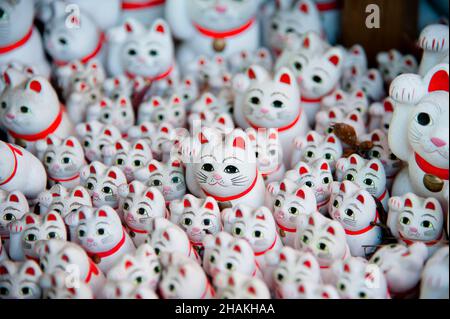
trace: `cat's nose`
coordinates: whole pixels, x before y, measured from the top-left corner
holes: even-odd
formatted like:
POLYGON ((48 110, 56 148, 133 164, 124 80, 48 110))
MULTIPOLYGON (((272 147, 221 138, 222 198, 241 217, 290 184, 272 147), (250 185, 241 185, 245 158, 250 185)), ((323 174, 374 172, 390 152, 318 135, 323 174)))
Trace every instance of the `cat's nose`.
POLYGON ((338 211, 340 210, 336 210, 334 214, 335 219, 336 218, 340 218, 341 216, 340 212, 338 211))
POLYGON ((442 147, 448 144, 443 140, 439 138, 435 137, 434 137, 430 139, 432 140, 431 141, 434 145, 438 147, 442 147))
POLYGON ((284 217, 284 213, 281 211, 276 211, 275 213, 275 217, 279 219, 283 219, 284 217))
POLYGON ((410 231, 416 233, 418 232, 418 229, 415 227, 410 227, 410 231))
POLYGON ((222 179, 221 175, 217 174, 215 174, 214 173, 213 178, 217 180, 221 180, 222 179))
POLYGON ((170 186, 163 186, 163 191, 170 191, 171 190, 170 186))
POLYGON ((227 12, 227 7, 222 5, 217 5, 215 8, 218 13, 223 13, 227 12))
POLYGON ((265 114, 269 113, 269 109, 265 108, 261 108, 261 113, 265 114))
POLYGON ((192 230, 193 233, 200 233, 201 231, 202 230, 198 227, 193 227, 192 230))
POLYGON ((10 113, 7 113, 6 116, 7 118, 12 120, 15 119, 15 115, 10 113))

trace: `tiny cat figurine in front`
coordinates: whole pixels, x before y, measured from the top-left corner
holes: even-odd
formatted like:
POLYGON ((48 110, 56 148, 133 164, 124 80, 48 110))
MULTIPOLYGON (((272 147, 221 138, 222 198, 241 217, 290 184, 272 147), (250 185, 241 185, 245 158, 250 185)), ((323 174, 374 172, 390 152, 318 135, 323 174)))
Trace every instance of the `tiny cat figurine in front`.
POLYGON ((44 44, 47 52, 51 57, 55 65, 60 66, 65 65, 75 60, 79 60, 84 64, 95 58, 101 61, 105 53, 105 43, 106 39, 104 34, 89 14, 78 8, 78 14, 70 10, 66 10, 67 5, 59 1, 52 1, 51 14, 45 17, 44 44))
POLYGON ((213 280, 214 287, 216 287, 216 299, 270 299, 271 295, 269 289, 262 279, 255 277, 249 276, 236 272, 229 273, 223 272, 217 275, 213 280))
POLYGON ((397 176, 393 184, 392 195, 399 196, 411 191, 419 196, 438 198, 444 206, 446 195, 444 190, 449 184, 449 85, 449 64, 439 64, 430 70, 424 77, 414 74, 402 74, 392 82, 390 89, 390 96, 394 102, 394 112, 389 131, 389 145, 393 153, 408 164, 397 176))
POLYGON ((147 244, 138 245, 135 252, 123 255, 108 272, 107 280, 112 281, 121 282, 126 281, 130 282, 137 287, 141 286, 145 286, 150 288, 156 290, 161 277, 162 268, 159 259, 154 250, 153 247, 147 244))
POLYGON ((175 253, 166 253, 161 256, 160 259, 163 269, 162 278, 159 284, 159 291, 164 299, 209 299, 214 297, 215 293, 213 286, 211 285, 207 276, 201 266, 196 262, 184 255, 183 254, 174 252, 175 253))
POLYGON ((118 187, 121 185, 126 183, 126 178, 121 169, 115 166, 108 167, 97 161, 83 167, 80 172, 81 185, 87 189, 92 199, 93 207, 99 207, 105 205, 111 206, 113 208, 117 208, 119 204, 118 187))
POLYGON ((342 183, 334 182, 330 185, 332 192, 329 205, 329 213, 332 218, 342 224, 346 234, 348 244, 350 248, 351 255, 363 257, 373 252, 382 240, 382 229, 377 225, 380 221, 380 217, 375 200, 370 193, 354 183, 345 179, 342 183))
POLYGON ((392 49, 387 52, 382 52, 378 53, 376 57, 379 69, 383 77, 385 83, 389 84, 399 75, 405 73, 417 73, 418 63, 413 55, 407 55, 403 56, 397 49, 392 49))
POLYGON ((286 171, 284 162, 283 161, 283 150, 277 129, 257 130, 253 128, 248 128, 246 132, 253 146, 258 164, 258 168, 262 175, 266 183, 277 181, 280 181, 283 177, 286 171))
POLYGON ((402 243, 409 246, 415 242, 421 242, 425 243, 428 249, 428 256, 430 256, 439 248, 444 244, 445 237, 444 230, 444 213, 438 200, 434 197, 422 198, 412 193, 408 193, 400 197, 391 197, 389 204, 389 210, 387 224, 393 235, 402 243))
POLYGON ((36 151, 35 146, 36 142, 40 140, 45 140, 51 133, 63 139, 72 133, 73 127, 65 111, 63 106, 58 99, 57 93, 48 80, 40 76, 34 76, 30 77, 10 69, 3 74, 7 86, 0 97, 0 119, 1 125, 8 131, 8 139, 12 142, 21 146, 33 153, 36 151))
POLYGON ((41 140, 36 143, 36 147, 38 156, 45 165, 50 186, 56 184, 60 184, 67 188, 72 188, 80 184, 80 170, 86 163, 83 149, 78 139, 72 136, 68 137, 63 140, 54 135, 49 135, 46 140, 41 140))
POLYGON ((35 246, 37 242, 43 240, 56 239, 67 240, 67 230, 64 221, 57 211, 51 211, 45 216, 40 216, 32 213, 28 213, 22 216, 22 218, 13 222, 9 223, 8 228, 10 233, 9 254, 12 260, 21 261, 28 259, 37 259, 38 256, 35 250, 35 246))
POLYGON ((418 242, 408 247, 400 244, 392 244, 383 246, 377 250, 375 254, 370 258, 369 262, 377 265, 384 274, 387 281, 389 292, 395 297, 413 297, 417 295, 416 287, 417 287, 420 281, 425 262, 428 257, 428 252, 425 244, 418 242))
POLYGON ((182 198, 186 192, 186 184, 184 174, 184 169, 179 159, 175 157, 171 157, 167 162, 160 162, 156 160, 152 160, 143 167, 135 172, 135 178, 149 186, 152 186, 158 189, 163 195, 166 202, 169 202, 173 200, 182 198))
POLYGON ((19 191, 14 191, 8 192, 0 189, 0 238, 4 248, 0 248, 0 256, 6 256, 6 252, 8 248, 9 244, 9 240, 10 236, 8 227, 9 223, 13 222, 22 218, 24 214, 28 213, 29 209, 29 205, 27 200, 25 196, 19 191))
POLYGON ((344 261, 336 261, 332 266, 336 282, 335 285, 341 298, 346 299, 390 299, 387 281, 383 272, 377 265, 368 263, 365 259, 358 257, 352 257, 344 261))
MULTIPOLYGON (((278 132, 278 136, 282 146, 285 165, 288 165, 292 152, 292 143, 295 137, 305 135, 309 128, 305 114, 305 109, 299 106, 299 91, 296 79, 290 70, 286 68, 281 68, 272 79, 265 69, 257 65, 249 67, 247 73, 250 83, 244 94, 241 108, 247 125, 255 129, 266 128, 275 128, 278 132)), ((238 116, 236 108, 240 107, 235 105, 235 117, 238 116)))
POLYGON ((424 28, 420 34, 418 41, 418 45, 424 50, 421 61, 419 67, 418 73, 420 76, 424 76, 435 66, 441 63, 449 63, 449 29, 448 25, 440 24, 432 24, 424 28))
POLYGON ((357 154, 353 154, 349 157, 339 159, 336 164, 336 176, 338 181, 351 181, 360 187, 368 192, 381 203, 386 211, 388 210, 389 192, 387 188, 385 169, 381 161, 375 158, 374 159, 366 160, 357 154))
POLYGON ((79 277, 83 283, 88 285, 92 290, 95 297, 100 298, 100 293, 105 282, 105 277, 103 273, 98 267, 90 258, 82 247, 74 243, 65 241, 58 239, 50 239, 52 240, 41 241, 37 243, 35 248, 43 274, 40 282, 47 282, 51 281, 50 276, 60 269, 68 273, 69 273, 74 264, 78 267, 79 277))
POLYGON ((122 256, 135 251, 135 247, 131 239, 122 225, 120 218, 116 211, 109 206, 104 205, 99 208, 86 207, 82 207, 67 217, 66 221, 70 227, 76 227, 76 240, 84 249, 95 264, 97 264, 101 271, 107 273, 122 256))
POLYGON ((42 41, 38 31, 33 25, 34 17, 34 1, 8 1, 0 2, 0 20, 1 24, 0 29, 2 36, 0 40, 0 65, 4 65, 13 62, 18 62, 35 67, 39 73, 47 77, 50 73, 50 68, 45 56, 42 41))
POLYGON ((167 215, 164 197, 156 187, 148 187, 138 181, 134 181, 129 184, 120 185, 118 192, 120 199, 120 213, 130 236, 137 247, 144 243, 148 235, 148 231, 151 225, 151 221, 155 218, 160 217, 166 217, 167 215))
POLYGON ((253 250, 249 243, 245 239, 236 238, 226 232, 220 232, 214 236, 212 235, 206 235, 203 241, 205 249, 203 259, 203 267, 206 273, 213 279, 220 273, 235 273, 237 272, 249 276, 256 276, 260 277, 261 273, 253 250))
POLYGON ((273 284, 272 289, 274 290, 275 297, 279 299, 296 299, 299 292, 297 288, 298 284, 305 281, 318 284, 321 283, 321 273, 319 264, 315 257, 310 253, 301 252, 290 247, 283 247, 278 253, 271 253, 266 256, 267 262, 270 265, 274 266, 272 277, 273 284))
POLYGON ((283 245, 282 241, 277 231, 276 223, 271 211, 266 207, 253 208, 249 206, 240 204, 232 208, 226 209, 221 212, 224 226, 224 230, 230 233, 235 237, 245 239, 249 242, 253 249, 258 263, 263 270, 266 262, 265 256, 268 252, 280 250, 283 245))
POLYGON ((46 187, 47 177, 45 169, 39 159, 29 152, 22 148, 22 147, 0 141, 0 189, 7 191, 20 191, 30 200, 34 200, 46 187), (29 180, 33 181, 31 184, 29 180))
POLYGON ((297 227, 297 235, 296 248, 303 252, 309 252, 313 254, 319 263, 323 282, 329 284, 333 283, 333 276, 330 268, 333 263, 338 260, 344 260, 351 257, 344 228, 339 222, 325 217, 321 214, 316 212, 308 216, 306 215, 299 219, 299 224, 297 227))
POLYGON ((49 189, 45 191, 40 194, 38 198, 40 211, 40 215, 42 216, 46 215, 49 211, 56 211, 64 218, 70 213, 74 212, 82 206, 92 206, 91 198, 88 192, 85 188, 81 186, 77 186, 73 188, 67 188, 60 184, 56 184, 49 189))
POLYGON ((420 299, 449 299, 449 247, 448 245, 441 248, 433 254, 433 256, 428 260, 422 273, 420 291, 420 299))
POLYGON ((114 144, 107 145, 102 151, 105 164, 118 166, 123 171, 129 183, 135 179, 134 173, 148 162, 153 159, 151 149, 151 148, 145 139, 138 139, 131 145, 126 139, 120 139, 114 144))
POLYGON ((6 260, 0 263, 0 299, 40 299, 42 295, 42 290, 39 284, 40 276, 41 278, 42 271, 36 261, 32 260, 28 260, 23 262, 17 262, 6 260))
POLYGON ((64 271, 58 269, 50 275, 47 281, 40 279, 40 285, 43 291, 42 295, 43 299, 63 299, 71 300, 84 299, 82 300, 91 299, 95 299, 91 288, 87 284, 83 282, 78 282, 77 286, 71 287, 67 284, 71 279, 70 274, 64 271))
POLYGON ((121 0, 121 20, 125 21, 130 18, 133 18, 148 26, 149 26, 158 18, 164 17, 165 0, 121 0))
POLYGON ((181 127, 185 127, 186 123, 186 110, 184 101, 176 94, 167 99, 164 99, 158 96, 152 96, 150 100, 145 102, 141 103, 138 110, 137 123, 141 124, 145 122, 151 122, 157 124, 157 125, 170 123, 175 128, 181 127))
POLYGON ((206 235, 216 235, 222 228, 220 210, 218 205, 215 199, 211 197, 206 197, 205 199, 197 198, 191 194, 187 194, 180 201, 172 201, 169 206, 170 212, 170 217, 171 221, 179 225, 186 233, 195 249, 197 249, 200 253, 203 249, 203 241, 206 235))
POLYGON ((261 1, 242 1, 224 0, 219 3, 213 2, 206 2, 199 0, 166 0, 165 14, 175 37, 183 41, 182 46, 179 48, 177 58, 180 66, 188 70, 192 63, 199 55, 212 56, 218 53, 222 54, 226 58, 239 51, 245 49, 249 51, 255 51, 259 46, 259 31, 260 27, 256 19, 261 1))
POLYGON ((98 121, 105 125, 114 125, 123 134, 127 132, 129 128, 133 125, 135 121, 135 117, 133 107, 131 101, 128 97, 121 95, 114 100, 104 97, 100 101, 89 106, 86 113, 86 122, 94 121, 98 121))

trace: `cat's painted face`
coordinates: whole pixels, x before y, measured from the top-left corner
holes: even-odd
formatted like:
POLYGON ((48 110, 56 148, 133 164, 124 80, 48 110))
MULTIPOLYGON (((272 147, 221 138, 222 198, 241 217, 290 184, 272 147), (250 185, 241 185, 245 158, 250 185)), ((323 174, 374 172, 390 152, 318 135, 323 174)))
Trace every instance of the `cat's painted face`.
POLYGON ((121 223, 120 218, 114 209, 108 206, 103 206, 97 209, 88 207, 83 207, 78 210, 78 225, 76 229, 76 233, 77 239, 81 246, 93 253, 95 253, 109 250, 116 246, 124 236, 124 231, 121 223))
POLYGON ((203 56, 199 57, 197 61, 197 79, 200 85, 207 87, 211 90, 219 90, 226 86, 231 84, 231 75, 228 69, 225 58, 221 55, 217 55, 209 59, 203 56))
POLYGON ((206 92, 193 104, 192 109, 192 113, 200 113, 208 110, 209 111, 216 113, 218 115, 220 115, 226 112, 228 112, 228 107, 224 101, 217 97, 213 94, 209 92, 206 92))
POLYGON ((217 1, 209 0, 189 0, 187 3, 188 12, 190 17, 193 22, 207 28, 219 31, 224 31, 236 28, 242 26, 256 15, 260 1, 246 0, 237 1, 235 0, 221 0, 217 1))
POLYGON ((214 278, 220 273, 233 273, 238 272, 250 276, 254 276, 256 273, 256 262, 254 253, 252 248, 248 242, 242 239, 233 238, 229 233, 223 232, 219 232, 215 237, 211 235, 207 235, 204 240, 205 250, 203 260, 203 266, 207 274, 214 278))
POLYGON ((186 112, 185 105, 182 99, 178 95, 174 95, 167 100, 157 96, 152 97, 150 101, 142 103, 139 108, 138 115, 138 123, 151 122, 157 125, 164 124, 169 124, 175 127, 184 127, 186 123, 186 112))
POLYGON ((93 207, 100 207, 104 205, 107 205, 114 208, 118 207, 119 202, 118 189, 119 186, 126 183, 126 178, 123 172, 116 166, 108 167, 97 161, 83 167, 80 175, 82 184, 88 191, 92 199, 93 207))
POLYGON ((353 111, 357 111, 366 119, 369 106, 369 103, 366 94, 361 90, 357 90, 353 92, 347 93, 345 91, 338 89, 332 94, 324 98, 322 102, 325 108, 330 109, 334 107, 338 107, 346 115, 353 111))
POLYGON ((317 113, 315 117, 316 123, 314 128, 317 133, 322 134, 328 134, 333 132, 333 126, 337 123, 342 123, 345 119, 345 113, 341 108, 333 106, 327 110, 321 110, 317 113))
POLYGON ((386 179, 392 179, 395 175, 402 167, 402 161, 393 154, 390 149, 387 136, 383 131, 379 130, 375 130, 369 134, 370 136, 369 140, 373 141, 373 146, 368 155, 370 159, 376 159, 380 160, 384 167, 386 174, 386 179))
POLYGON ((190 115, 188 120, 191 131, 197 129, 201 127, 207 127, 215 129, 224 134, 230 133, 235 127, 233 119, 231 115, 227 113, 216 113, 210 110, 206 110, 199 113, 194 113, 190 115))
POLYGON ((44 192, 39 195, 39 201, 40 205, 50 211, 55 211, 65 218, 68 214, 76 212, 81 206, 92 206, 91 198, 88 192, 85 188, 81 186, 77 186, 74 188, 69 190, 59 184, 55 184, 50 190, 44 192))
POLYGON ((24 262, 3 261, 0 265, 0 299, 40 299, 42 292, 39 284, 39 280, 42 272, 37 263, 32 260, 28 260, 24 262))
POLYGON ((0 34, 2 34, 0 41, 0 46, 6 46, 23 38, 27 33, 33 24, 34 8, 34 4, 27 1, 2 1, 0 4, 0 34))
POLYGON ((352 72, 354 75, 354 79, 348 82, 343 88, 350 92, 361 89, 367 96, 370 100, 375 101, 380 101, 385 95, 383 77, 377 69, 370 69, 364 73, 359 69, 357 67, 353 67, 352 72))
POLYGON ((246 73, 252 83, 245 93, 243 111, 247 121, 253 126, 260 127, 282 127, 291 124, 299 115, 299 93, 297 84, 293 75, 287 68, 281 68, 275 76, 273 80, 268 79, 267 71, 258 66, 252 66, 246 73))
POLYGON ((76 287, 68 287, 67 282, 71 279, 69 273, 66 272, 60 269, 58 269, 49 276, 49 285, 44 287, 41 279, 41 286, 43 289, 43 298, 48 299, 93 299, 93 293, 89 285, 84 282, 79 282, 76 287))
POLYGON ((377 55, 378 68, 385 82, 388 83, 392 82, 398 75, 405 73, 416 73, 418 65, 415 57, 411 55, 407 55, 403 56, 399 51, 393 49, 388 52, 382 52, 377 55))
POLYGON ((413 150, 432 164, 439 167, 448 167, 449 157, 449 100, 448 102, 449 93, 440 91, 438 92, 433 92, 424 97, 414 109, 410 117, 408 129, 408 137, 409 143, 413 150))
POLYGON ((97 103, 89 106, 87 113, 87 121, 92 121, 96 120, 105 125, 112 125, 116 127, 123 133, 127 132, 128 129, 134 124, 135 120, 134 112, 132 104, 129 98, 125 96, 120 96, 115 100, 111 100, 107 98, 103 98, 97 103))
POLYGON ((106 97, 113 99, 117 99, 120 95, 127 96, 132 96, 138 78, 132 80, 128 78, 124 75, 120 75, 105 79, 102 83, 102 88, 104 93, 106 97))
POLYGON ((188 108, 198 99, 199 95, 199 89, 198 84, 194 77, 192 76, 186 76, 181 82, 176 91, 176 94, 180 97, 181 97, 183 101, 187 108, 188 108))
POLYGON ((264 281, 256 277, 252 277, 241 274, 237 272, 230 273, 219 273, 214 279, 214 285, 217 289, 215 298, 219 299, 270 299, 270 291, 264 281))
POLYGON ((296 300, 297 299, 341 299, 335 287, 331 285, 326 285, 309 281, 301 281, 297 286, 296 295, 294 295, 296 300))
POLYGON ((107 281, 104 287, 103 293, 104 293, 106 299, 124 299, 128 300, 133 299, 159 299, 153 288, 142 285, 137 286, 127 280, 122 280, 120 281, 107 281))
POLYGON ((259 65, 268 70, 271 70, 273 66, 273 60, 270 51, 266 48, 262 47, 255 52, 250 52, 246 50, 241 51, 236 53, 229 57, 230 68, 233 74, 240 73, 245 73, 251 65, 259 65))
POLYGON ((132 228, 137 229, 142 229, 146 230, 150 226, 151 220, 157 217, 164 217, 166 211, 164 197, 156 187, 147 187, 139 181, 134 181, 127 185, 121 185, 119 189, 119 194, 121 198, 120 204, 123 214, 125 223, 132 228))
POLYGON ((29 207, 28 202, 24 195, 19 191, 15 191, 8 193, 6 191, 0 190, 0 234, 1 238, 9 237, 9 231, 7 227, 9 223, 14 222, 21 219, 23 215, 29 211, 29 207))
POLYGON ((257 131, 252 128, 246 129, 246 131, 255 151, 255 154, 260 172, 264 174, 268 174, 274 171, 276 171, 283 162, 283 154, 280 139, 279 141, 278 131, 274 129, 270 129, 266 131, 257 131))
POLYGON ((310 163, 316 160, 320 159, 324 159, 329 164, 331 168, 334 168, 337 160, 342 156, 343 149, 340 141, 333 133, 323 136, 311 130, 307 135, 301 146, 302 154, 301 160, 307 163, 310 163))
POLYGON ((127 20, 123 26, 127 35, 127 39, 123 45, 121 53, 121 59, 124 69, 129 73, 146 77, 153 77, 161 74, 165 72, 172 66, 174 58, 174 52, 173 43, 169 26, 163 19, 157 19, 148 31, 143 29, 144 27, 137 20, 127 20))
POLYGON ((67 97, 71 92, 82 92, 91 91, 105 80, 106 75, 103 67, 99 60, 93 59, 84 64, 78 60, 62 66, 57 67, 55 71, 58 85, 60 86, 63 92, 63 95, 67 97))

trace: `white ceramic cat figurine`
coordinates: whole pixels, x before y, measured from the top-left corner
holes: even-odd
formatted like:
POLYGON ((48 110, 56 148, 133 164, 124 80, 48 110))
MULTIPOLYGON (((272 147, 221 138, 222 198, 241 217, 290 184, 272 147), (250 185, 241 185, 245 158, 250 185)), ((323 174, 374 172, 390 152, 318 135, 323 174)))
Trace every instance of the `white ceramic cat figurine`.
POLYGON ((420 282, 422 272, 426 260, 428 256, 427 247, 422 243, 418 242, 408 247, 400 244, 394 244, 383 246, 371 257, 369 262, 377 265, 384 274, 386 278, 390 294, 396 297, 399 296, 408 296, 420 282))
POLYGON ((280 250, 283 245, 282 241, 276 229, 276 223, 271 211, 267 207, 253 208, 249 206, 240 204, 232 208, 226 209, 221 212, 224 226, 224 230, 230 233, 235 237, 245 239, 249 242, 253 249, 258 263, 263 270, 266 263, 265 256, 268 252, 280 250))
POLYGON ((21 147, 0 141, 0 189, 8 191, 14 191, 16 190, 22 192, 28 199, 33 200, 46 188, 47 177, 45 169, 41 162, 32 154, 21 147), (33 183, 28 182, 32 179, 33 183))
POLYGON ((196 69, 192 71, 195 75, 200 87, 205 89, 210 92, 214 94, 218 94, 223 88, 231 84, 231 74, 229 70, 227 62, 222 55, 215 55, 210 58, 203 56, 198 57, 197 62, 193 65, 196 65, 196 69))
POLYGON ((172 29, 174 36, 184 42, 180 48, 177 57, 179 64, 183 67, 184 73, 189 69, 191 63, 200 55, 211 56, 218 53, 222 54, 226 58, 238 51, 245 49, 251 51, 256 50, 259 46, 259 25, 256 20, 259 6, 261 1, 252 1, 238 2, 230 0, 224 0, 220 2, 211 2, 206 3, 198 0, 166 0, 165 15, 172 29))
POLYGON ((42 272, 37 263, 33 260, 29 260, 22 262, 17 262, 6 260, 0 263, 0 299, 41 299, 42 291, 39 285, 39 280, 42 272))
POLYGON ((163 298, 168 299, 209 299, 214 297, 215 293, 214 289, 210 283, 209 280, 201 266, 196 262, 180 253, 166 253, 160 258, 163 269, 162 278, 159 285, 159 290, 163 298))
POLYGON ((8 226, 10 233, 9 254, 12 260, 21 261, 28 259, 32 259, 36 260, 38 256, 35 250, 36 243, 41 240, 58 239, 65 241, 67 240, 67 231, 63 220, 57 211, 50 211, 47 215, 42 217, 32 213, 28 213, 22 216, 22 218, 11 223, 8 226))
POLYGON ((103 292, 105 299, 124 299, 128 300, 133 299, 157 299, 159 298, 155 291, 151 288, 147 287, 143 285, 136 286, 133 282, 124 280, 120 281, 107 281, 104 287, 103 292))
POLYGON ((380 222, 379 213, 374 199, 370 193, 351 181, 346 180, 341 183, 337 182, 333 182, 331 186, 332 192, 329 207, 329 213, 332 218, 342 224, 345 230, 348 245, 352 256, 364 257, 373 252, 382 240, 382 229, 376 224, 380 222))
POLYGON ((424 28, 420 34, 418 41, 418 45, 424 50, 421 61, 419 67, 418 74, 421 76, 425 76, 432 68, 438 64, 443 63, 449 63, 449 29, 448 25, 438 24, 432 24, 424 28))
POLYGON ((179 84, 175 91, 175 95, 176 94, 182 98, 185 105, 186 110, 188 113, 191 109, 193 103, 198 99, 200 94, 198 84, 193 75, 186 75, 179 84))
POLYGON ((147 238, 152 219, 159 217, 166 217, 167 215, 164 197, 156 187, 147 187, 139 181, 134 181, 129 184, 124 184, 120 186, 118 191, 120 198, 120 207, 125 225, 130 236, 137 247, 144 243, 147 238))
POLYGON ((9 240, 10 236, 8 227, 9 223, 13 222, 22 218, 24 214, 28 213, 29 209, 29 205, 27 200, 25 196, 19 191, 14 191, 8 192, 0 189, 0 237, 3 244, 3 248, 0 248, 1 253, 0 254, 2 256, 6 256, 6 251, 9 245, 9 240))
POLYGON ((71 92, 66 99, 66 106, 67 112, 69 117, 73 123, 78 124, 86 120, 86 112, 92 104, 98 104, 103 97, 103 93, 100 87, 96 85, 90 85, 84 81, 80 81, 75 84, 71 92))
POLYGON ((380 202, 385 210, 388 210, 389 193, 386 182, 386 175, 384 167, 382 163, 379 159, 374 159, 366 160, 357 154, 353 154, 349 157, 339 159, 336 164, 336 176, 338 181, 342 181, 346 180, 352 182, 368 192, 380 202))
POLYGON ((397 49, 392 49, 387 52, 382 52, 378 53, 376 57, 378 65, 378 68, 380 71, 386 84, 390 84, 398 75, 405 73, 417 73, 418 63, 413 55, 407 55, 403 56, 397 49))
POLYGON ((79 280, 90 287, 95 297, 100 298, 102 288, 105 282, 105 276, 103 273, 87 254, 85 250, 80 246, 74 243, 65 241, 58 239, 50 239, 52 240, 40 241, 37 243, 35 248, 43 274, 41 278, 41 283, 45 283, 48 285, 51 280, 51 275, 60 270, 61 270, 69 274, 75 265, 78 271, 77 275, 79 280))
POLYGON ((121 18, 123 22, 130 18, 133 18, 140 21, 142 23, 149 26, 158 18, 164 17, 165 0, 121 0, 121 18))
POLYGON ((126 183, 126 178, 121 169, 115 166, 108 167, 97 161, 83 167, 80 172, 80 179, 82 186, 87 189, 92 199, 93 207, 99 207, 106 205, 117 208, 119 203, 118 192, 118 187, 121 185, 126 183))
POLYGON ((171 221, 177 224, 185 231, 195 249, 199 251, 203 251, 203 241, 206 235, 216 235, 222 228, 220 209, 215 199, 211 197, 206 197, 205 199, 197 198, 191 194, 187 194, 180 201, 172 201, 169 206, 170 212, 170 217, 171 221))
POLYGON ((95 299, 91 288, 86 283, 82 282, 78 282, 77 285, 73 285, 73 286, 66 284, 72 280, 71 275, 59 269, 58 269, 48 277, 48 281, 40 280, 40 285, 43 291, 42 294, 43 299, 65 299, 70 300, 85 299, 95 299))
POLYGON ((0 5, 0 18, 1 24, 0 31, 3 35, 0 40, 0 66, 15 61, 28 65, 33 66, 37 69, 39 74, 47 77, 50 73, 50 68, 48 63, 45 58, 42 41, 38 31, 33 25, 34 13, 34 1, 11 1, 2 1, 0 5))
POLYGON ((283 150, 277 129, 257 130, 253 128, 248 128, 246 132, 255 150, 255 154, 258 164, 258 168, 262 175, 266 183, 282 180, 286 170, 283 160, 283 150))
POLYGON ((152 96, 150 100, 145 102, 141 103, 138 110, 137 123, 141 124, 145 122, 151 122, 157 124, 170 124, 177 128, 180 127, 185 127, 186 123, 186 110, 184 102, 178 95, 174 95, 167 99, 164 99, 158 96, 152 96))
POLYGON ((83 149, 78 139, 72 136, 68 137, 63 140, 53 135, 49 135, 46 140, 39 140, 36 145, 38 156, 44 164, 46 170, 50 185, 60 184, 68 188, 72 188, 76 186, 80 183, 80 170, 86 163, 83 149))
POLYGON ((357 70, 360 70, 360 73, 364 73, 368 70, 368 65, 367 56, 364 47, 359 44, 355 44, 346 51, 346 55, 344 61, 344 65, 343 74, 341 80, 341 87, 345 89, 351 88, 351 83, 355 80, 358 74, 357 70))
POLYGON ((134 244, 121 223, 120 217, 114 209, 106 205, 99 208, 82 207, 76 212, 70 215, 66 218, 66 222, 72 227, 76 226, 76 239, 84 249, 92 260, 104 273, 108 272, 123 255, 134 252, 135 248, 134 244))
POLYGON ((408 246, 416 242, 421 242, 425 243, 428 249, 428 256, 430 256, 439 248, 444 244, 445 237, 444 230, 444 213, 438 200, 432 197, 426 198, 422 198, 412 193, 408 193, 400 197, 391 197, 389 204, 389 210, 387 224, 394 236, 398 238, 399 242, 408 246))
POLYGON ((103 98, 97 103, 90 105, 87 110, 86 115, 86 121, 90 122, 96 120, 106 125, 113 125, 120 130, 121 133, 126 133, 130 127, 135 123, 135 117, 133 107, 131 101, 128 97, 124 96, 118 96, 116 100, 111 100, 107 98, 103 98))
POLYGON ((261 273, 252 248, 246 240, 233 237, 233 236, 226 232, 219 232, 214 236, 209 234, 205 236, 203 241, 205 248, 203 259, 203 267, 205 271, 211 278, 215 278, 219 273, 233 273, 237 272, 249 276, 256 276, 260 277, 261 273))
MULTIPOLYGON (((321 106, 321 111, 326 111, 330 110, 335 107, 337 107, 342 111, 344 115, 347 115, 355 110, 359 112, 364 119, 364 122, 367 122, 368 118, 368 114, 369 104, 368 99, 366 95, 363 90, 358 90, 350 92, 346 92, 340 89, 336 89, 332 94, 323 98, 321 106)), ((318 124, 318 113, 316 116, 316 127, 318 124)))
POLYGON ((449 297, 449 246, 448 245, 441 248, 428 260, 422 273, 422 277, 420 291, 420 299, 448 299, 449 297))
POLYGON ((394 101, 394 112, 389 131, 389 145, 393 153, 400 159, 407 162, 408 166, 398 174, 393 186, 392 195, 400 196, 408 192, 413 192, 419 196, 428 197, 432 196, 438 198, 443 205, 445 201, 444 187, 448 187, 449 171, 449 130, 448 117, 449 109, 448 105, 449 93, 449 64, 440 64, 431 69, 424 78, 414 74, 406 74, 398 76, 392 83, 390 89, 390 96, 394 101))
POLYGON ((369 120, 368 130, 371 131, 378 129, 382 130, 387 134, 389 130, 391 121, 393 116, 394 106, 391 98, 386 97, 383 102, 376 102, 371 104, 369 108, 370 122, 369 120))
POLYGON ((347 242, 345 231, 340 223, 331 219, 325 217, 321 214, 317 212, 299 219, 299 224, 297 227, 297 235, 296 248, 303 252, 310 252, 315 256, 320 266, 322 279, 324 283, 331 284, 333 280, 332 272, 330 268, 334 261, 340 260, 344 260, 350 257, 350 251, 347 242))
POLYGON ((242 72, 245 73, 251 65, 259 65, 268 70, 272 70, 274 62, 270 52, 267 48, 261 47, 255 52, 250 52, 246 50, 241 51, 232 55, 229 59, 230 71, 234 74, 242 72))
POLYGON ((45 140, 48 135, 53 134, 63 139, 72 133, 73 127, 63 107, 60 103, 57 95, 54 89, 48 80, 40 76, 36 76, 30 77, 25 75, 13 76, 8 69, 4 75, 7 86, 0 98, 0 120, 1 124, 8 132, 8 139, 13 142, 22 146, 34 153, 35 151, 35 143, 40 140, 45 140))
POLYGON ((367 96, 371 102, 377 101, 381 101, 385 97, 384 84, 382 75, 378 69, 370 69, 365 72, 357 67, 352 67, 352 74, 354 75, 354 79, 348 84, 347 91, 362 90, 367 96))
POLYGON ((319 284, 312 281, 306 280, 308 281, 300 281, 297 285, 297 289, 293 299, 327 299, 325 300, 334 299, 341 299, 337 290, 334 286, 330 285, 319 284))
POLYGON ((188 125, 191 131, 197 129, 201 126, 202 127, 207 127, 215 129, 224 134, 230 133, 235 127, 235 125, 232 116, 228 113, 217 113, 210 110, 206 110, 199 113, 195 113, 191 114, 188 118, 188 125))
POLYGON ((214 278, 213 283, 216 288, 216 299, 270 299, 270 291, 264 281, 258 278, 241 274, 237 272, 227 273, 224 272, 220 273, 214 278))

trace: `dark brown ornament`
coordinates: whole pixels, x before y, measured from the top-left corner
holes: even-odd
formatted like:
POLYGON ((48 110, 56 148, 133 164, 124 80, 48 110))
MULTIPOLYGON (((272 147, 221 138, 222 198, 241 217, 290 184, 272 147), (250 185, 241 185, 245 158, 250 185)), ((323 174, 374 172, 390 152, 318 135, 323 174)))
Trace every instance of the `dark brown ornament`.
POLYGON ((444 187, 444 181, 440 178, 434 175, 430 174, 425 174, 423 178, 423 182, 425 186, 430 192, 437 193, 441 191, 444 187))
POLYGON ((222 38, 218 38, 220 39, 214 39, 213 42, 213 47, 214 51, 220 53, 224 51, 226 47, 226 40, 222 38))

